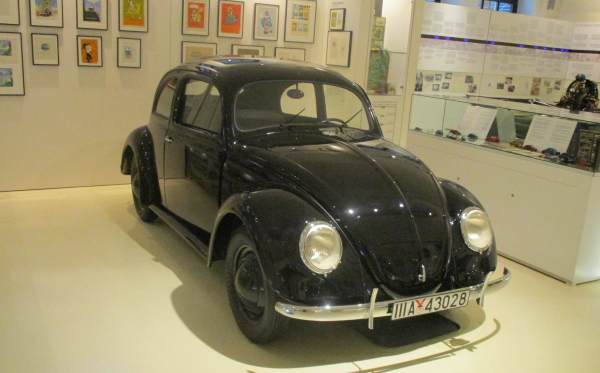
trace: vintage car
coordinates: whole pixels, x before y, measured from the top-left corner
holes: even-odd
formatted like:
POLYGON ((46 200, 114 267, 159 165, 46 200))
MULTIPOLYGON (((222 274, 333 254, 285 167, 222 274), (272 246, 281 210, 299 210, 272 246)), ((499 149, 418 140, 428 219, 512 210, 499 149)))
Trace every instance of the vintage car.
POLYGON ((458 184, 436 178, 423 162, 400 146, 385 140, 373 109, 363 89, 340 74, 318 65, 265 58, 227 56, 212 57, 181 65, 165 74, 158 86, 148 124, 133 131, 125 141, 120 172, 130 174, 135 208, 142 221, 150 222, 160 217, 180 234, 207 260, 208 266, 219 260, 225 260, 226 283, 231 309, 241 331, 254 343, 265 343, 279 336, 289 318, 318 321, 365 319, 371 329, 376 317, 398 319, 465 306, 473 299, 482 304, 484 294, 504 286, 511 279, 508 269, 491 282, 498 261, 492 228, 485 210, 474 196, 458 184))

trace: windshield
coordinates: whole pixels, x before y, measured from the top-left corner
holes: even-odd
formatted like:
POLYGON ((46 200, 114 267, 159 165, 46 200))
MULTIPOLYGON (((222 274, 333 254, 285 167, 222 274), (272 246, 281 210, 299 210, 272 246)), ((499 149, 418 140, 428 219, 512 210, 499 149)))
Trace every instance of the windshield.
POLYGON ((277 127, 281 129, 310 126, 319 127, 328 127, 351 128, 366 130, 371 130, 373 125, 369 120, 365 109, 365 105, 357 95, 348 89, 332 85, 311 82, 275 81, 269 81, 250 84, 242 89, 237 96, 235 106, 235 122, 238 129, 244 131, 253 131, 273 127, 277 127))

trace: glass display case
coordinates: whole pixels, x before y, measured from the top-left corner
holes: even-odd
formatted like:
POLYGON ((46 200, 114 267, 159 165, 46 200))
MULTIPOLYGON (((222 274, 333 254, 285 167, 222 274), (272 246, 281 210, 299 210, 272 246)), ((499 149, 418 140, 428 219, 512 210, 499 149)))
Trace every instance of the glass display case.
POLYGON ((575 111, 531 103, 469 96, 446 96, 422 94, 413 94, 409 130, 460 142, 466 145, 482 147, 590 172, 598 172, 600 165, 600 113, 575 111))

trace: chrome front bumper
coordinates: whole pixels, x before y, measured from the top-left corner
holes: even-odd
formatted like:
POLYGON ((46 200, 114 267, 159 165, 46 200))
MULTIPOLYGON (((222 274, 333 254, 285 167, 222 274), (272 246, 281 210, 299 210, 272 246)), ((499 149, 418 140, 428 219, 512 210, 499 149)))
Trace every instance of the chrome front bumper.
MULTIPOLYGON (((285 304, 280 302, 276 303, 275 308, 277 312, 288 317, 297 319, 313 321, 339 321, 365 319, 369 319, 369 327, 372 328, 373 324, 373 318, 378 317, 392 317, 388 310, 391 304, 398 302, 422 298, 420 296, 403 299, 379 302, 375 302, 378 289, 374 288, 370 303, 352 305, 336 306, 326 306, 310 307, 285 304)), ((446 293, 453 293, 460 290, 470 290, 470 300, 479 299, 480 306, 483 306, 483 300, 485 295, 498 291, 507 285, 511 277, 511 272, 505 267, 503 276, 497 279, 491 280, 492 271, 482 284, 461 289, 455 289, 446 293)), ((434 295, 443 295, 444 293, 437 293, 434 295)))

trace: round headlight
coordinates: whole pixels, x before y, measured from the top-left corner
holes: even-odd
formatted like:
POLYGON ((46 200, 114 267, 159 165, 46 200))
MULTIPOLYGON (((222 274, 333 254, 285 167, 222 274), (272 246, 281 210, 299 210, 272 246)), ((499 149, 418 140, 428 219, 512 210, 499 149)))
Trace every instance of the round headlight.
POLYGON ((339 235, 332 225, 323 221, 315 221, 307 224, 302 233, 300 239, 300 254, 302 259, 306 266, 314 272, 321 274, 326 274, 331 272, 337 267, 341 260, 342 254, 342 243, 339 235))
POLYGON ((487 249, 492 243, 493 237, 493 233, 490 221, 486 213, 480 209, 475 207, 466 208, 461 215, 461 228, 463 237, 465 242, 469 248, 477 252, 481 252, 487 249))

